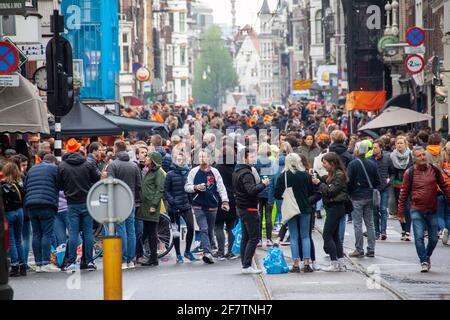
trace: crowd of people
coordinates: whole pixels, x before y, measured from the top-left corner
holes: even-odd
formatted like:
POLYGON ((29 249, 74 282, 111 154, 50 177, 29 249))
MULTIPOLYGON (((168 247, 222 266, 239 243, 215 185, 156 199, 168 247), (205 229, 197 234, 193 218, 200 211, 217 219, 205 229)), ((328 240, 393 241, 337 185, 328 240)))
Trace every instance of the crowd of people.
MULTIPOLYGON (((135 208, 128 218, 117 226, 117 233, 122 239, 123 269, 133 269, 138 264, 145 266, 158 266, 158 224, 162 213, 170 215, 177 264, 202 260, 206 265, 240 256, 243 274, 255 274, 263 272, 252 263, 256 248, 289 243, 293 264, 290 271, 308 273, 319 269, 331 272, 346 271, 343 246, 346 225, 352 222, 355 234, 355 248, 348 256, 375 258, 377 241, 386 241, 388 217, 398 219, 402 230, 401 241, 411 241, 411 227, 422 273, 431 269, 431 256, 439 240, 448 246, 448 231, 450 227, 450 143, 424 125, 420 130, 381 129, 378 138, 350 133, 348 117, 342 107, 297 101, 275 108, 252 107, 241 112, 231 109, 221 113, 206 107, 194 109, 182 106, 157 103, 148 110, 127 108, 128 115, 167 123, 170 133, 166 140, 158 134, 129 133, 124 137, 93 137, 79 140, 72 138, 65 140, 62 160, 59 164, 54 155, 54 140, 34 135, 21 136, 6 134, 0 135, 0 205, 4 210, 9 229, 9 257, 11 261, 10 276, 25 276, 29 268, 30 245, 34 258, 34 271, 39 272, 76 271, 80 269, 97 270, 93 256, 94 240, 94 222, 87 209, 86 200, 90 188, 99 180, 111 177, 123 180, 134 193, 135 208), (325 215, 323 233, 324 249, 331 262, 329 266, 319 267, 316 263, 316 250, 312 235, 317 220, 325 215), (51 262, 51 250, 67 243, 67 253, 62 267, 51 262), (243 228, 239 256, 231 251, 235 239, 233 231, 239 219, 243 228), (183 254, 180 239, 181 225, 185 225, 187 232, 183 254), (77 248, 82 243, 83 249, 81 264, 77 260, 77 248), (192 249, 197 234, 201 245, 192 249), (194 133, 200 129, 200 137, 194 133)), ((353 119, 353 129, 367 121, 368 115, 361 113, 353 119)))

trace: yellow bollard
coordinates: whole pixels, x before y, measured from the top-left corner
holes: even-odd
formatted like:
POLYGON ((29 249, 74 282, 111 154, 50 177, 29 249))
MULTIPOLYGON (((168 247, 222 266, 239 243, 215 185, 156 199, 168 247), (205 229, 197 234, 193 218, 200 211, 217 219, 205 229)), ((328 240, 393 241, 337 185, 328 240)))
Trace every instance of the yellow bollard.
POLYGON ((105 237, 103 240, 103 270, 104 292, 104 300, 122 300, 122 241, 120 237, 105 237))

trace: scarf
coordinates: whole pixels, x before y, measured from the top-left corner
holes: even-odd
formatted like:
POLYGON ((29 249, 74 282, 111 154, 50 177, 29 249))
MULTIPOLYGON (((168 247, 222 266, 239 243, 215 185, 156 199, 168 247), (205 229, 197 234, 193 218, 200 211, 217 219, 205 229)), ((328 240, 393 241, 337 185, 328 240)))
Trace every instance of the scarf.
POLYGON ((188 165, 185 165, 181 167, 175 164, 174 165, 174 171, 177 173, 182 174, 180 175, 185 176, 189 173, 190 169, 188 165))
POLYGON ((394 166, 397 169, 406 169, 408 166, 410 160, 411 150, 407 149, 406 149, 405 153, 401 154, 396 148, 391 154, 390 156, 394 166))

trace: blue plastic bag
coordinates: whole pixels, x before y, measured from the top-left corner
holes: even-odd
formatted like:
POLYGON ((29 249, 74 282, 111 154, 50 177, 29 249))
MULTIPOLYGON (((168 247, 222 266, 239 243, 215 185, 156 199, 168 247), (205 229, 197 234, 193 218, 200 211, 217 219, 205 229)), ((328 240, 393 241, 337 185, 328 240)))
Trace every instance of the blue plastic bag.
POLYGON ((274 246, 268 250, 268 254, 264 260, 264 266, 268 274, 278 274, 287 273, 289 272, 289 268, 285 260, 283 253, 278 246, 274 246))
POLYGON ((242 227, 240 219, 237 224, 232 231, 233 234, 235 238, 233 244, 232 249, 232 253, 237 255, 240 254, 240 245, 242 237, 242 227))

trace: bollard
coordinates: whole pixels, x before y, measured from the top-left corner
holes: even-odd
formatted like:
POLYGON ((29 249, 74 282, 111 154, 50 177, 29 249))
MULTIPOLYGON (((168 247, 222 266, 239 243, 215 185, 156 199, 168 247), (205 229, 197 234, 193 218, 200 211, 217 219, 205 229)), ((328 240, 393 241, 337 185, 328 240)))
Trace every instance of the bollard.
POLYGON ((109 236, 103 239, 103 271, 104 293, 104 300, 122 300, 122 241, 120 237, 109 236))

